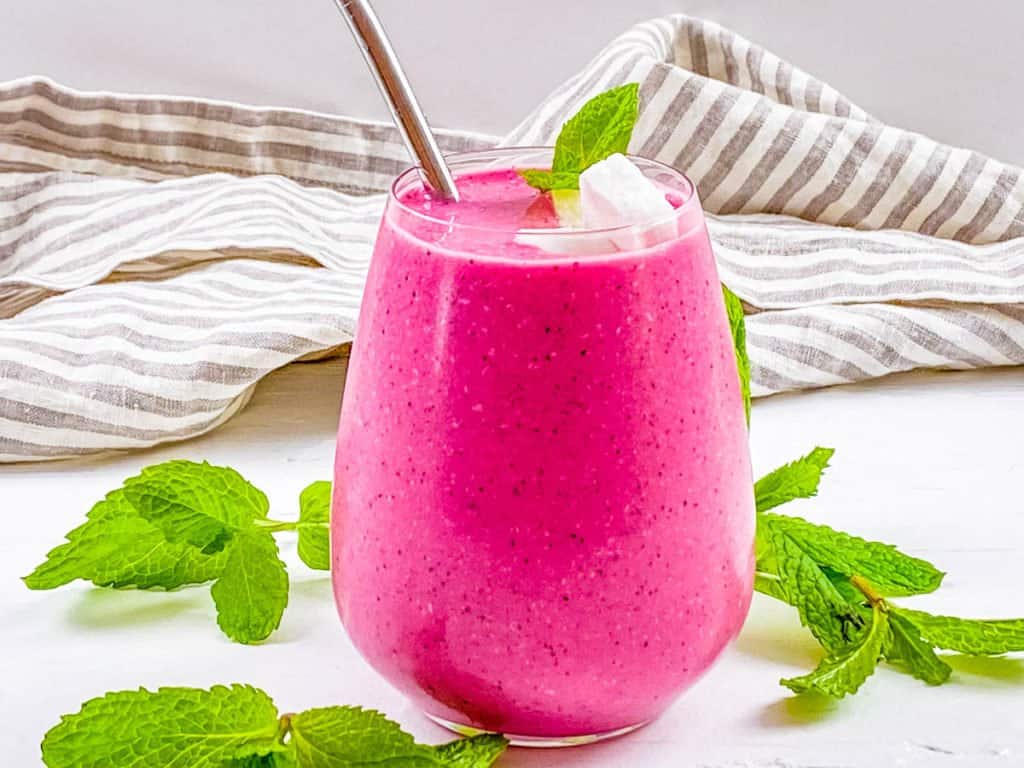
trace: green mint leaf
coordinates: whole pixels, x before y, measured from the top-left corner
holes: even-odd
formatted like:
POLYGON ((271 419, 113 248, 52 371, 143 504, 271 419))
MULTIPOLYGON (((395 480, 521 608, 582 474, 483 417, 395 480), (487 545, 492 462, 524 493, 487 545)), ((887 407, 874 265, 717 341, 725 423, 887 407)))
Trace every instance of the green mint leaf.
POLYGON ((950 667, 935 654, 932 644, 924 640, 915 624, 895 611, 890 610, 889 617, 891 633, 887 643, 882 649, 887 662, 900 666, 915 677, 931 685, 940 685, 948 680, 952 671, 950 667))
POLYGON ((747 350, 746 338, 745 317, 741 300, 723 283, 722 289, 735 351, 736 362, 746 417, 748 425, 750 421, 751 400, 750 379, 750 362, 747 350))
POLYGON ((448 768, 489 768, 508 747, 508 740, 498 734, 483 734, 454 741, 435 747, 435 754, 439 764, 448 768))
POLYGON ((592 165, 616 153, 626 153, 639 114, 639 84, 631 83, 604 92, 586 102, 577 113, 564 124, 556 140, 551 170, 531 169, 521 170, 520 174, 528 184, 543 191, 558 189, 577 189, 579 175, 592 165))
POLYGON ((810 523, 800 518, 772 513, 763 513, 759 518, 759 525, 767 525, 790 538, 816 563, 848 576, 856 575, 864 578, 883 595, 892 596, 921 594, 934 591, 941 584, 944 574, 928 562, 902 553, 893 546, 866 540, 833 529, 828 526, 810 523))
POLYGON ((782 531, 774 529, 770 521, 759 520, 757 530, 757 568, 761 573, 756 585, 760 591, 772 590, 767 593, 797 608, 802 623, 830 653, 835 653, 847 647, 863 623, 857 606, 846 599, 816 562, 782 531))
POLYGON ((979 619, 967 619, 932 614, 900 607, 893 609, 897 614, 913 623, 923 639, 937 647, 971 655, 996 655, 1012 652, 1024 651, 1024 619, 989 620, 979 619))
POLYGON ((888 613, 878 605, 872 610, 872 620, 858 642, 839 653, 829 653, 814 671, 804 676, 782 680, 781 684, 798 694, 814 690, 834 698, 841 698, 848 694, 854 694, 875 670, 890 631, 888 613))
POLYGON ((557 173, 542 169, 521 169, 518 174, 531 186, 542 191, 547 191, 565 189, 579 189, 579 174, 562 172, 557 173))
POLYGON ((269 506, 266 496, 231 468, 178 460, 147 467, 137 476, 125 481, 124 494, 140 515, 157 526, 168 541, 188 543, 209 555, 222 550, 235 532, 248 526, 256 519, 266 517, 269 506))
POLYGON ((780 601, 790 604, 787 594, 780 581, 776 576, 760 572, 755 572, 754 590, 780 601))
POLYGON ((289 582, 285 564, 280 560, 276 543, 270 532, 254 529, 239 531, 231 540, 222 574, 210 589, 216 606, 218 625, 229 638, 239 643, 254 643, 266 639, 279 625, 288 600, 289 582))
POLYGON ((120 489, 94 506, 87 516, 87 522, 67 534, 67 541, 49 552, 46 560, 23 580, 30 589, 52 589, 79 579, 88 580, 99 586, 119 588, 172 589, 189 584, 203 583, 215 579, 223 569, 225 558, 222 553, 206 555, 190 545, 167 542, 160 529, 137 514, 120 489))
POLYGON ((626 153, 638 115, 639 105, 639 84, 631 83, 607 91, 587 101, 578 112, 564 124, 556 141, 552 165, 552 172, 581 173, 592 165, 616 153, 626 153))
POLYGON ((334 706, 304 711, 291 719, 292 739, 300 768, 354 768, 362 766, 386 766, 390 768, 436 768, 438 762, 431 747, 415 743, 413 737, 379 712, 356 707, 334 706))
POLYGON ((300 558, 309 568, 321 570, 330 570, 331 565, 330 552, 330 523, 331 483, 327 481, 317 481, 306 487, 300 494, 300 514, 298 526, 298 553, 300 558))
POLYGON ((86 702, 78 713, 66 716, 46 734, 42 743, 43 761, 48 768, 109 768, 177 766, 192 768, 222 768, 230 761, 256 754, 267 754, 278 749, 278 714, 272 701, 263 691, 247 686, 235 685, 230 687, 218 686, 208 691, 188 688, 162 688, 154 692, 144 690, 116 692, 86 702))
POLYGON ((846 601, 852 604, 857 605, 869 613, 870 609, 866 601, 866 596, 851 581, 849 576, 834 570, 826 566, 818 565, 836 589, 843 597, 846 601))
POLYGON ((227 764, 228 768, 298 768, 298 763, 292 745, 286 745, 285 750, 262 755, 251 755, 236 759, 227 764))
POLYGON ((834 449, 817 447, 812 452, 801 458, 775 469, 755 483, 756 508, 758 512, 764 512, 798 498, 808 498, 816 496, 821 477, 834 453, 834 449))

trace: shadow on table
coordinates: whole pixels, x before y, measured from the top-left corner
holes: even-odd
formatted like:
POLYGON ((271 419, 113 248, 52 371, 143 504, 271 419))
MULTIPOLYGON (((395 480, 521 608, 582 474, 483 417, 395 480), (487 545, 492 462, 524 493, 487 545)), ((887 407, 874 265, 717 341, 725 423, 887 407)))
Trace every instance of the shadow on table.
MULTIPOLYGON (((191 623, 190 631, 207 631, 213 639, 220 638, 227 642, 216 623, 216 613, 208 584, 171 591, 120 590, 101 588, 87 590, 78 596, 68 614, 68 619, 76 628, 90 630, 120 630, 143 627, 156 627, 173 621, 176 629, 191 623)), ((259 645, 278 645, 297 642, 303 639, 307 630, 300 618, 302 614, 294 603, 309 601, 329 608, 330 614, 334 613, 329 576, 315 577, 295 580, 290 586, 290 610, 286 609, 279 628, 259 645), (295 619, 289 622, 289 614, 295 619)))
POLYGON ((79 627, 91 629, 121 629, 145 623, 159 623, 175 619, 188 612, 199 612, 212 615, 212 603, 208 588, 198 587, 169 592, 102 589, 90 589, 79 596, 69 614, 70 621, 79 627))
POLYGON ((760 725, 770 728, 781 728, 802 727, 816 723, 830 717, 837 712, 839 702, 821 694, 812 692, 796 695, 782 693, 783 697, 762 709, 758 719, 760 725))
MULTIPOLYGON (((330 575, 304 575, 300 578, 293 577, 289 591, 289 605, 285 612, 280 626, 263 644, 283 644, 301 642, 308 634, 311 626, 302 619, 315 615, 318 626, 322 623, 341 632, 341 626, 337 614, 332 593, 330 575), (303 609, 299 607, 300 602, 311 604, 303 609)), ((289 572, 293 574, 297 568, 306 566, 293 566, 289 563, 289 572)))
POLYGON ((818 664, 822 655, 822 649, 807 630, 790 622, 786 623, 764 620, 760 615, 756 621, 748 620, 732 647, 736 651, 751 656, 791 667, 803 668, 810 670, 818 664))
MULTIPOLYGON (((754 602, 750 617, 732 647, 734 651, 779 665, 779 677, 803 674, 816 667, 822 658, 823 650, 810 633, 796 622, 791 611, 771 601, 761 599, 754 602)), ((779 699, 765 707, 758 715, 758 722, 762 727, 781 728, 806 726, 834 715, 837 709, 836 702, 826 696, 814 693, 794 695, 779 686, 779 699)))
POLYGON ((290 588, 290 592, 291 596, 300 596, 306 599, 314 600, 319 603, 323 601, 332 599, 331 588, 331 577, 325 571, 323 576, 308 577, 292 581, 290 588))
POLYGON ((995 687, 1024 685, 1024 659, 1001 656, 995 657, 972 656, 956 654, 941 656, 955 671, 951 682, 965 685, 995 687))

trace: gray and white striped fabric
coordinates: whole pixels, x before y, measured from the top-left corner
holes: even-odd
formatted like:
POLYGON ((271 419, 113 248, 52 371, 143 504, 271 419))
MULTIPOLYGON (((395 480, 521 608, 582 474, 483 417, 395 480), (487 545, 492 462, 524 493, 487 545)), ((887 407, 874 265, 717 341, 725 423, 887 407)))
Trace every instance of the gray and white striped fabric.
MULTIPOLYGON (((261 376, 294 360, 329 354, 350 341, 386 184, 409 162, 394 130, 386 125, 297 111, 257 109, 219 102, 75 92, 40 78, 0 84, 0 462, 58 458, 187 438, 211 430, 242 408, 261 376)), ((967 150, 952 148, 878 122, 832 88, 722 27, 683 15, 640 24, 609 45, 581 73, 560 87, 504 139, 459 132, 440 132, 448 152, 504 144, 550 144, 564 118, 592 95, 623 82, 641 82, 642 112, 631 150, 682 169, 699 185, 723 278, 746 302, 755 395, 856 381, 915 368, 972 368, 1024 362, 1024 172, 967 150)))

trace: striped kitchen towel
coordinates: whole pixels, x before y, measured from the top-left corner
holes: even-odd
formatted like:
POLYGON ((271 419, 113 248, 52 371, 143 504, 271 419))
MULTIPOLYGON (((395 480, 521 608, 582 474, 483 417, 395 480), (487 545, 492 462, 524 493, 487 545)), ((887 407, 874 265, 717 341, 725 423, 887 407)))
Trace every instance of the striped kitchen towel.
MULTIPOLYGON (((350 341, 386 184, 409 162, 394 130, 386 125, 297 111, 248 108, 219 102, 75 92, 40 78, 0 84, 0 461, 36 460, 139 447, 194 436, 218 426, 243 406, 260 377, 291 361, 329 353, 350 341)), ((882 124, 830 87, 740 36, 708 21, 675 16, 638 25, 616 40, 503 139, 447 130, 439 138, 447 152, 503 144, 550 144, 563 120, 590 96, 623 82, 641 82, 642 111, 631 150, 680 168, 699 184, 722 277, 747 304, 755 395, 856 381, 917 368, 971 368, 1024 363, 1024 186, 1019 169, 882 124)))

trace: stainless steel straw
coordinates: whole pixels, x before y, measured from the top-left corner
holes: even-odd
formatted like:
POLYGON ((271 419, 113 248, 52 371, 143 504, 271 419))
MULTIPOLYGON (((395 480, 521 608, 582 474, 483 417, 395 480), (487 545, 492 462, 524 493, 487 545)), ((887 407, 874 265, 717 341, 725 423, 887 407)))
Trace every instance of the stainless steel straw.
POLYGON ((458 194, 453 178, 377 15, 368 0, 335 0, 336 5, 351 29, 387 103, 407 147, 422 169, 422 174, 428 186, 445 198, 458 200, 458 194))

